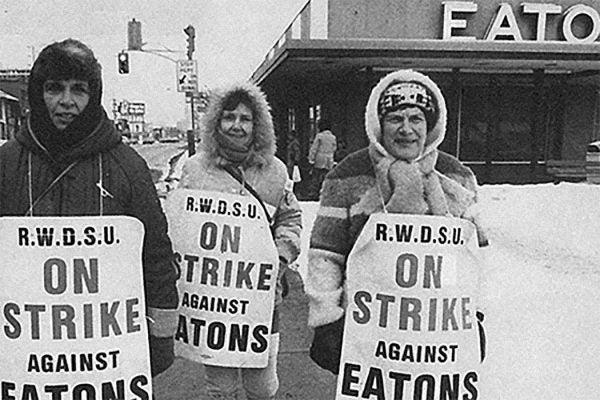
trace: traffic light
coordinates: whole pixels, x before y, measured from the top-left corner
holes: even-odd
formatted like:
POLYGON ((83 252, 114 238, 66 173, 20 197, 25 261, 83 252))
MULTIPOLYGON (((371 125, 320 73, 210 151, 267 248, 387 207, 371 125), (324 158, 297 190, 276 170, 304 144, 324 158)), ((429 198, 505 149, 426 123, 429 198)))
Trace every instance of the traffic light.
POLYGON ((143 46, 142 42, 141 21, 137 21, 133 18, 132 20, 128 22, 128 50, 141 51, 143 46))
POLYGON ((123 51, 118 54, 118 72, 121 74, 128 74, 129 72, 129 58, 128 54, 124 51, 123 51))
POLYGON ((193 53, 195 50, 195 29, 192 25, 188 25, 183 31, 188 36, 187 39, 187 56, 190 61, 192 58, 193 53))

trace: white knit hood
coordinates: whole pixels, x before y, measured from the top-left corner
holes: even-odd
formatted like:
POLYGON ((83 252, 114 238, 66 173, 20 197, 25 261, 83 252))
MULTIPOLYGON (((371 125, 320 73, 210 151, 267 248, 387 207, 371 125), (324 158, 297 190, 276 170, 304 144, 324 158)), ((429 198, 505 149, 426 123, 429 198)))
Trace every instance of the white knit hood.
POLYGON ((378 106, 379 100, 382 94, 390 85, 401 82, 416 82, 426 87, 432 94, 437 110, 437 117, 433 126, 428 128, 427 137, 423 153, 416 161, 428 154, 433 150, 437 148, 444 138, 447 120, 447 110, 445 101, 440 89, 430 78, 420 73, 413 70, 406 69, 393 72, 383 77, 372 90, 365 111, 365 129, 370 142, 384 155, 389 155, 382 145, 382 140, 381 127, 378 112, 378 106))

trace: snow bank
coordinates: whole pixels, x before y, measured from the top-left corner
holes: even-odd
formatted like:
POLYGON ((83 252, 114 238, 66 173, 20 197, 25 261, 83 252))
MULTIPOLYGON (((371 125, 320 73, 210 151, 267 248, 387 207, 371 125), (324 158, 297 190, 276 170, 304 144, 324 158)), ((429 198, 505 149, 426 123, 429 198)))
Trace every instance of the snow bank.
POLYGON ((562 183, 558 185, 549 184, 516 186, 506 185, 483 186, 481 192, 482 219, 493 240, 502 244, 508 244, 529 255, 551 260, 549 267, 563 269, 570 273, 581 273, 599 266, 591 264, 587 260, 600 260, 600 186, 584 184, 562 183), (558 260, 563 261, 564 265, 556 265, 558 260))
POLYGON ((482 299, 487 317, 486 325, 489 337, 489 357, 485 364, 483 376, 483 398, 548 399, 596 399, 600 390, 598 375, 600 368, 600 295, 600 210, 598 206, 600 187, 586 184, 563 183, 559 185, 487 186, 482 187, 482 217, 492 243, 486 253, 482 299))

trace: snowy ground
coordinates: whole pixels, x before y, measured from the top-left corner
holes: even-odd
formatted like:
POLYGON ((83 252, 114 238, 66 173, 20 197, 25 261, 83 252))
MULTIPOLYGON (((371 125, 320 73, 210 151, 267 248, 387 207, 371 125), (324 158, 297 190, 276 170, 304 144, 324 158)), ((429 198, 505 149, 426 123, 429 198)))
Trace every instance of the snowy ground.
MULTIPOLYGON (((503 399, 546 399, 592 400, 600 397, 600 185, 562 183, 558 185, 497 185, 483 186, 481 192, 481 216, 491 242, 490 246, 484 250, 485 262, 482 268, 484 279, 481 302, 486 314, 485 324, 488 338, 488 357, 481 371, 480 398, 488 400, 503 399)), ((310 230, 318 207, 318 203, 306 202, 301 204, 304 212, 303 253, 298 263, 301 276, 306 273, 306 252, 310 230)))

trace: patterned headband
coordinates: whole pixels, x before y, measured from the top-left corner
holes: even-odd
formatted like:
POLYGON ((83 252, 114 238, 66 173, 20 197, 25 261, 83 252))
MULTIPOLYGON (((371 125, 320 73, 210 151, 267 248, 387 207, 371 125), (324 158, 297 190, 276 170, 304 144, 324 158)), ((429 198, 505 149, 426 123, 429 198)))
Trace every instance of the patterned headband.
POLYGON ((435 105, 432 97, 426 87, 416 82, 402 82, 391 85, 384 91, 379 100, 378 107, 379 118, 391 111, 395 110, 404 105, 408 105, 420 107, 424 112, 430 116, 436 115, 435 105))

